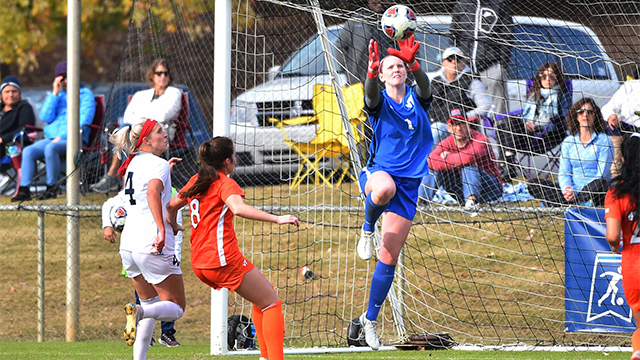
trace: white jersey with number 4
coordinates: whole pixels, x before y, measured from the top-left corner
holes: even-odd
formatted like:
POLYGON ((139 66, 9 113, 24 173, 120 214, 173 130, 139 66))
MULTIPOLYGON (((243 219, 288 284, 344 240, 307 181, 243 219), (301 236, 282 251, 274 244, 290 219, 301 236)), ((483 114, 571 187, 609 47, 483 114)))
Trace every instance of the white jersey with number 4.
MULTIPOLYGON (((124 179, 124 202, 127 213, 126 225, 123 230, 120 243, 120 250, 149 254, 156 250, 152 245, 158 233, 158 228, 151 213, 147 199, 147 191, 149 180, 158 179, 163 183, 163 189, 161 193, 162 217, 166 220, 166 205, 171 200, 172 194, 170 172, 170 166, 167 161, 151 153, 143 153, 135 156, 128 167, 124 179)), ((162 254, 174 254, 174 238, 171 226, 165 220, 165 244, 162 254)))

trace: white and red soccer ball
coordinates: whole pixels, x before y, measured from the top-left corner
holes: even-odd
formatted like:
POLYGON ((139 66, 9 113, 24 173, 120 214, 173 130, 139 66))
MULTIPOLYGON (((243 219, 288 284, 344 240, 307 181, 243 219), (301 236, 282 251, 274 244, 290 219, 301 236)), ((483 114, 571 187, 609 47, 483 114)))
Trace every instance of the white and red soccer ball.
POLYGON ((382 29, 387 36, 397 41, 407 39, 413 34, 417 27, 416 13, 408 7, 403 5, 393 5, 386 10, 383 15, 381 21, 382 29))
POLYGON ((113 229, 118 232, 122 232, 123 229, 126 222, 127 212, 123 206, 114 206, 110 212, 110 219, 113 229))

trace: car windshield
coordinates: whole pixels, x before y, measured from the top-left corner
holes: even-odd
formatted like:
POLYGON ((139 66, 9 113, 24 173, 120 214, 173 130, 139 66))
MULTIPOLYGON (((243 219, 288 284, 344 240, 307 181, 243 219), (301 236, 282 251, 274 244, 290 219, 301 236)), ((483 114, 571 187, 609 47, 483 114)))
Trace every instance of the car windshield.
POLYGON ((449 46, 449 40, 446 35, 448 31, 448 26, 444 24, 430 24, 429 29, 422 31, 422 27, 415 33, 416 39, 421 43, 420 52, 417 56, 426 60, 426 72, 434 72, 439 70, 441 66, 441 52, 449 46))
MULTIPOLYGON (((568 27, 518 24, 514 26, 514 35, 512 55, 508 69, 508 79, 525 79, 532 78, 539 67, 546 62, 553 61, 562 65, 563 72, 572 78, 593 79, 610 79, 611 75, 603 54, 603 51, 588 33, 580 29, 568 27)), ((441 52, 449 46, 448 30, 449 24, 430 24, 426 30, 417 32, 416 37, 423 45, 426 67, 426 72, 433 72, 438 71, 441 65, 441 52)))
POLYGON ((611 77, 603 57, 603 52, 590 36, 585 32, 575 28, 553 26, 515 25, 514 30, 515 36, 512 57, 508 68, 509 78, 521 79, 532 78, 539 67, 546 62, 552 61, 560 64, 564 73, 573 78, 594 79, 607 79, 611 77))
MULTIPOLYGON (((320 36, 316 34, 282 66, 281 76, 313 76, 328 73, 327 65, 324 56, 320 36)), ((338 27, 327 31, 332 54, 335 54, 335 45, 337 41, 340 30, 338 27)), ((337 62, 334 61, 334 68, 339 69, 337 62)))

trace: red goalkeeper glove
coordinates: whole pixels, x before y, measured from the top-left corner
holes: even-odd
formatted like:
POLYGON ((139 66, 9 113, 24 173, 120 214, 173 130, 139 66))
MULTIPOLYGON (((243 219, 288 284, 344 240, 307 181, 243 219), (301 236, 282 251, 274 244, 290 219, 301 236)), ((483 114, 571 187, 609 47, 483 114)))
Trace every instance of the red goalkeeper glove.
POLYGON ((368 49, 369 49, 368 67, 367 78, 374 79, 378 77, 380 64, 378 44, 371 38, 369 45, 368 49))
POLYGON ((408 38, 404 40, 398 41, 399 50, 388 48, 388 54, 398 57, 402 60, 407 64, 410 71, 415 72, 420 68, 420 64, 416 60, 416 55, 420 45, 419 43, 415 42, 415 36, 413 35, 408 38))

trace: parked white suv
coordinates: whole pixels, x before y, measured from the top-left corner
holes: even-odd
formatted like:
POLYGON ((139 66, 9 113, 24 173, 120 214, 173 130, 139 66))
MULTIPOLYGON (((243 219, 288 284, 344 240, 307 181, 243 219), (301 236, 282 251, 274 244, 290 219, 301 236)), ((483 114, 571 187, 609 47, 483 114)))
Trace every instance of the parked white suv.
MULTIPOLYGON (((299 159, 285 143, 282 132, 267 120, 271 118, 284 119, 313 114, 312 101, 314 84, 331 84, 319 37, 315 35, 287 60, 282 67, 275 69, 270 80, 239 95, 232 103, 231 129, 236 145, 238 163, 235 172, 241 176, 247 174, 278 174, 283 181, 299 168, 299 159)), ((572 79, 574 101, 584 96, 593 97, 600 106, 606 103, 620 85, 610 60, 598 38, 592 30, 580 24, 552 19, 514 16, 514 46, 511 61, 508 68, 508 81, 507 86, 510 110, 522 108, 526 93, 526 79, 533 77, 538 67, 549 60, 562 65, 563 72, 572 79)), ((430 76, 439 69, 441 52, 449 46, 448 31, 451 21, 451 16, 425 16, 418 19, 420 25, 415 37, 422 45, 419 57, 430 76)), ((287 133, 293 141, 307 142, 315 138, 315 125, 287 126, 287 133)), ((341 30, 340 25, 328 28, 329 39, 334 45, 341 30)), ((346 85, 346 77, 341 73, 338 83, 346 85)), ((339 64, 334 64, 335 69, 340 69, 339 64)))

